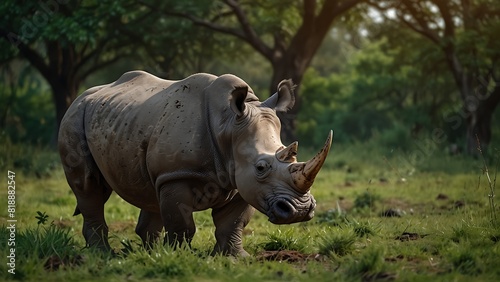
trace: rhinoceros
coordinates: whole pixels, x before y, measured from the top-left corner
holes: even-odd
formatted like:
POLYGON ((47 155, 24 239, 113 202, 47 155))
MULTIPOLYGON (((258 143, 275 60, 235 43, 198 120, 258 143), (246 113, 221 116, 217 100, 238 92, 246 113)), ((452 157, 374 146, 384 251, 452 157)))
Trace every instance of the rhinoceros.
POLYGON ((236 256, 249 254, 242 248, 242 231, 256 209, 265 214, 273 224, 287 224, 309 220, 313 217, 316 203, 309 190, 327 155, 333 138, 331 130, 324 146, 317 155, 307 162, 296 162, 297 142, 285 147, 280 140, 281 125, 276 113, 286 111, 294 105, 293 83, 287 79, 278 85, 278 91, 262 103, 246 82, 236 76, 229 74, 219 76, 203 73, 195 74, 179 81, 165 80, 142 71, 124 73, 115 83, 93 87, 81 94, 70 106, 61 122, 58 139, 58 148, 68 183, 76 197, 77 203, 74 215, 82 214, 84 220, 82 232, 88 246, 92 246, 109 251, 108 229, 104 216, 104 205, 113 191, 126 201, 140 209, 139 219, 135 230, 146 247, 154 242, 165 228, 165 242, 174 245, 191 241, 196 230, 192 212, 211 209, 215 230, 216 244, 212 252, 236 256))

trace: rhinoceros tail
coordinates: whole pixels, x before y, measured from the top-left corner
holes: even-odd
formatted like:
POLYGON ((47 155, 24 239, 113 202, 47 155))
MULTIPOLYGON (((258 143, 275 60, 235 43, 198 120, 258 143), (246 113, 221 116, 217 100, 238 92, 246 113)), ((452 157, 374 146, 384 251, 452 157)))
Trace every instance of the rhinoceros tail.
POLYGON ((77 215, 81 214, 81 212, 79 208, 77 207, 79 206, 76 206, 73 216, 77 216, 77 215))

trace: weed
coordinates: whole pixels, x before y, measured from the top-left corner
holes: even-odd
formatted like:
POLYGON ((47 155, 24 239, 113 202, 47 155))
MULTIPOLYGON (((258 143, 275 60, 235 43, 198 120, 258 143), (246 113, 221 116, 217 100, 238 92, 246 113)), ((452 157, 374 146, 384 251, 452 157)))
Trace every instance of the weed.
POLYGON ((453 242, 458 243, 468 240, 472 236, 471 232, 471 228, 463 223, 459 224, 459 225, 452 227, 452 233, 450 238, 453 242))
POLYGON ((305 250, 307 245, 307 237, 298 237, 293 234, 294 229, 289 229, 283 232, 279 229, 268 234, 267 238, 268 236, 267 242, 263 243, 262 246, 265 250, 269 251, 290 250, 301 251, 301 252, 305 250))
POLYGON ((384 258, 385 250, 381 247, 370 246, 362 252, 361 257, 358 259, 349 263, 347 270, 348 275, 351 277, 361 277, 365 280, 372 280, 385 271, 384 258))
POLYGON ((478 264, 476 257, 470 250, 460 250, 455 253, 451 255, 450 260, 455 270, 456 270, 462 274, 469 275, 478 275, 481 271, 478 264))
POLYGON ((326 223, 333 226, 338 226, 347 222, 348 222, 347 218, 345 213, 342 213, 341 209, 339 207, 336 209, 331 209, 317 215, 317 221, 320 223, 326 223))
POLYGON ((482 158, 483 162, 483 172, 486 176, 488 183, 489 190, 488 199, 489 204, 490 208, 490 213, 491 221, 495 221, 497 219, 496 212, 496 207, 494 202, 495 192, 496 179, 498 167, 497 165, 497 169, 495 172, 495 176, 493 182, 490 176, 489 171, 486 160, 486 158, 484 157, 480 142, 480 141, 477 135, 476 135, 478 146, 477 148, 482 158))
POLYGON ((379 200, 380 200, 380 196, 374 193, 367 190, 366 191, 361 194, 362 195, 357 196, 354 202, 354 207, 358 209, 372 208, 373 207, 375 202, 379 200))
POLYGON ((59 228, 54 225, 50 225, 49 227, 37 228, 33 229, 33 228, 28 229, 20 233, 16 243, 18 245, 19 255, 28 257, 32 254, 37 254, 39 258, 47 258, 53 255, 62 257, 66 254, 74 254, 76 251, 76 245, 69 230, 64 230, 59 228))
POLYGON ((319 253, 324 255, 337 256, 344 256, 352 252, 354 248, 354 244, 356 241, 356 234, 352 230, 348 229, 339 229, 338 232, 330 230, 323 235, 320 240, 319 247, 319 253))
POLYGON ((43 213, 39 211, 37 211, 37 216, 34 217, 39 221, 37 221, 37 225, 44 225, 47 221, 49 216, 44 212, 43 213))
POLYGON ((359 237, 368 237, 376 234, 378 228, 373 226, 370 222, 360 222, 353 220, 351 224, 352 227, 355 234, 359 237))

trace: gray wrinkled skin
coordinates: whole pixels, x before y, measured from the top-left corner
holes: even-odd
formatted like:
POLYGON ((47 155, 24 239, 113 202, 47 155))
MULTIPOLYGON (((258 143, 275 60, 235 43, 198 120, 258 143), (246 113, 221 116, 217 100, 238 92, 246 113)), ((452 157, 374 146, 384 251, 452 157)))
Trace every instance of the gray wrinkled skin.
MULTIPOLYGON (((280 124, 275 111, 282 111, 293 106, 293 90, 291 82, 262 104, 247 84, 238 77, 231 75, 216 76, 208 74, 196 74, 179 81, 163 80, 142 71, 134 71, 125 74, 116 82, 87 90, 73 102, 62 121, 59 136, 59 149, 67 180, 77 199, 75 215, 81 213, 84 218, 83 232, 87 245, 109 250, 107 238, 108 228, 104 219, 104 205, 112 191, 141 210, 136 230, 146 246, 157 239, 162 228, 167 232, 166 241, 171 244, 190 242, 195 232, 193 212, 211 208, 217 242, 213 252, 234 255, 248 255, 242 247, 241 234, 256 209, 268 216, 272 223, 285 224, 310 220, 313 216, 316 203, 307 186, 301 187, 292 179, 291 166, 296 164, 295 170, 305 167, 295 160, 296 145, 285 148, 280 140, 280 124)), ((299 176, 313 183, 315 173, 306 177, 303 173, 299 176)))

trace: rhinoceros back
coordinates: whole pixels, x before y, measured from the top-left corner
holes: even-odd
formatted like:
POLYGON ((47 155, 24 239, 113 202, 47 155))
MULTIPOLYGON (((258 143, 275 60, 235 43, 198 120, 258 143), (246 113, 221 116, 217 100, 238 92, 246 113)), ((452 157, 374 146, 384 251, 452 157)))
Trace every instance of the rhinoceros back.
POLYGON ((203 117, 203 89, 217 77, 206 74, 197 74, 180 81, 167 81, 141 71, 133 71, 125 74, 114 83, 89 89, 78 98, 66 113, 69 118, 83 114, 82 128, 73 128, 74 131, 83 131, 91 154, 104 178, 111 188, 123 198, 138 207, 153 210, 157 209, 156 193, 154 187, 156 177, 161 173, 185 169, 202 170, 210 159, 206 139, 206 128, 203 117))

